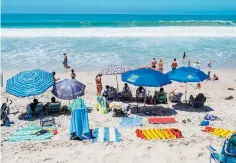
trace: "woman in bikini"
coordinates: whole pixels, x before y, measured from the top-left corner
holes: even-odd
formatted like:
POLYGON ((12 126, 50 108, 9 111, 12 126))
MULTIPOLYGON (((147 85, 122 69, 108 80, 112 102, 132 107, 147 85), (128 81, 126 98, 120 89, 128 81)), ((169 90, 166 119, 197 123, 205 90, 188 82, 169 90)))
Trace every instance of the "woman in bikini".
POLYGON ((101 80, 102 74, 98 74, 96 77, 96 84, 97 92, 97 96, 101 96, 102 89, 103 89, 102 85, 102 81, 101 80))
POLYGON ((160 59, 158 63, 158 70, 163 73, 163 64, 164 66, 162 59, 160 59))

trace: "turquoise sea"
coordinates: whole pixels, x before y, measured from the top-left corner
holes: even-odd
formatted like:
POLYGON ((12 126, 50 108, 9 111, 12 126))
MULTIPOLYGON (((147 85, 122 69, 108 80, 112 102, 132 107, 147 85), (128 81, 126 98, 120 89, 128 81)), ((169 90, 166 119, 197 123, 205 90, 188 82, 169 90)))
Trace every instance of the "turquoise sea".
POLYGON ((63 57, 62 53, 67 52, 69 59, 69 65, 78 71, 99 70, 111 64, 123 64, 133 67, 150 64, 150 60, 154 57, 163 59, 167 69, 169 69, 169 63, 176 57, 180 64, 184 64, 181 58, 184 51, 192 62, 198 60, 203 68, 205 67, 208 61, 212 61, 214 68, 236 68, 236 15, 143 15, 72 15, 26 14, 3 14, 1 23, 2 27, 1 68, 10 70, 41 68, 49 70, 62 70, 62 61, 63 57))

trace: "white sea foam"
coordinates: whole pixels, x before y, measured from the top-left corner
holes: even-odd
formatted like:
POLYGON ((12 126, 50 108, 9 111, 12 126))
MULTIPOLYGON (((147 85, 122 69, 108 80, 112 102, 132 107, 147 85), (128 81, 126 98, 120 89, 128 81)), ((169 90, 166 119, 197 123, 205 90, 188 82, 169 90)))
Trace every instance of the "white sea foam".
POLYGON ((37 28, 33 29, 34 28, 26 29, 2 29, 2 37, 151 37, 174 36, 182 36, 186 37, 187 36, 210 37, 236 37, 236 27, 135 27, 133 28, 63 28, 41 29, 37 28))

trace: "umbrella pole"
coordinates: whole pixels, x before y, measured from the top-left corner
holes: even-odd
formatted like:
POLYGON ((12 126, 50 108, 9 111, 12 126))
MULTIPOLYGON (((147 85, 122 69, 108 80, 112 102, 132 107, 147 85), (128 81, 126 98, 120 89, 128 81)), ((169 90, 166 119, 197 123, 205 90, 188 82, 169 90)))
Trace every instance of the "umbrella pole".
POLYGON ((187 81, 185 84, 185 105, 187 108, 187 81))
POLYGON ((116 77, 117 87, 117 91, 119 92, 118 82, 117 75, 116 73, 116 77))

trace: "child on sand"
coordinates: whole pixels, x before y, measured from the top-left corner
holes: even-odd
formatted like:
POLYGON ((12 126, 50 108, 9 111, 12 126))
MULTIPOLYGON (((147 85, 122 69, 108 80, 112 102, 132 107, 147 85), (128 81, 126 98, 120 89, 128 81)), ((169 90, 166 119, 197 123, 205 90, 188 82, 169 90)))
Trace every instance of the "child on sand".
POLYGON ((71 78, 74 79, 75 79, 76 75, 73 69, 71 71, 71 78))

